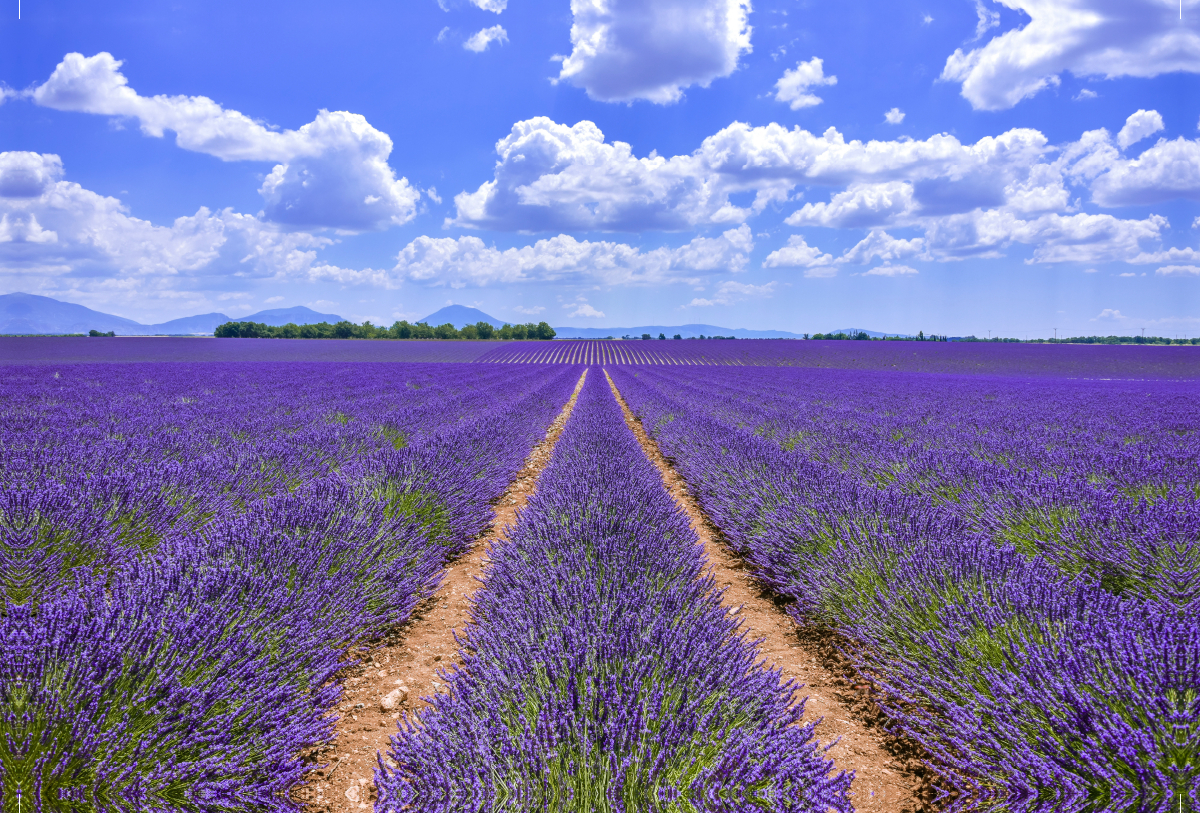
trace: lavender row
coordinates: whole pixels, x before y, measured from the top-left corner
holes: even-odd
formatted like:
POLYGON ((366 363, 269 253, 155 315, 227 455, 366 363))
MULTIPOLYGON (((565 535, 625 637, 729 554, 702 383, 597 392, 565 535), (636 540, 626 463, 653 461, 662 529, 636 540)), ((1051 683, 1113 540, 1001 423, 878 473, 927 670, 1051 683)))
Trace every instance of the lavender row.
POLYGON ((580 371, 543 375, 472 376, 461 367, 360 369, 348 382, 337 369, 313 365, 300 371, 259 368, 252 372, 195 366, 184 370, 124 368, 93 380, 94 370, 59 370, 59 377, 77 385, 64 392, 26 391, 4 399, 9 414, 42 413, 4 440, 26 454, 5 471, 1 536, 6 592, 0 628, 0 779, 5 809, 104 811, 108 810, 297 810, 287 794, 306 770, 302 750, 330 738, 344 648, 402 620, 436 586, 443 564, 491 521, 491 507, 568 397, 580 371), (122 437, 103 449, 80 445, 75 461, 54 433, 87 437, 114 416, 122 437), (254 460, 239 475, 209 482, 214 460, 254 460), (264 459, 294 475, 268 484, 250 482, 264 459), (190 417, 171 410, 181 389, 202 394, 190 417), (240 397, 255 408, 246 417, 221 418, 222 405, 240 397), (59 433, 43 432, 47 456, 30 440, 57 409, 59 433), (381 429, 409 419, 422 419, 405 433, 406 446, 381 429), (344 410, 328 421, 332 401, 344 410), (101 383, 101 396, 80 382, 101 383), (432 396, 404 400, 407 390, 432 396))
MULTIPOLYGON (((954 481, 927 473, 908 482, 865 477, 855 461, 887 454, 892 438, 887 414, 928 383, 881 375, 874 380, 809 382, 782 370, 768 383, 761 371, 679 372, 643 368, 615 370, 614 379, 632 408, 675 461, 707 513, 766 581, 793 600, 798 620, 828 624, 855 643, 854 657, 876 679, 893 725, 922 743, 959 790, 955 808, 1022 810, 1195 810, 1200 800, 1200 632, 1194 611, 1195 508, 1180 496, 1135 504, 1146 515, 1165 503, 1180 520, 1159 528, 1130 513, 1120 523, 1066 520, 1063 538, 1094 533, 1089 546, 1112 551, 1109 561, 1067 568, 1053 551, 1015 544, 951 496, 954 481), (805 419, 804 413, 823 413, 794 444, 768 426, 805 419), (1137 572, 1137 556, 1118 553, 1143 546, 1141 561, 1157 557, 1161 572, 1137 572), (1104 535, 1141 523, 1134 534, 1118 538, 1104 535), (835 454, 838 429, 848 446, 835 454), (769 417, 772 398, 782 405, 769 417), (848 388, 859 397, 842 400, 848 388)), ((953 452, 956 426, 971 423, 971 409, 944 398, 941 445, 953 452)), ((999 502, 1030 473, 994 467, 988 499, 999 502)), ((1094 391, 1075 408, 1096 404, 1094 391)), ((936 384, 954 394, 954 381, 936 384)), ((972 444, 958 453, 970 458, 972 444)))
POLYGON ((552 457, 508 541, 494 545, 462 649, 463 665, 447 676, 448 686, 418 718, 404 721, 377 776, 379 812, 537 810, 849 811, 849 775, 834 772, 808 725, 800 725, 803 703, 793 703, 795 687, 757 662, 757 654, 720 603, 696 537, 627 427, 601 371, 593 367, 552 457))
MULTIPOLYGON (((694 372, 642 369, 638 375, 687 411, 705 415, 768 441, 791 462, 819 463, 861 486, 923 497, 973 531, 1054 561, 1064 573, 1090 572, 1117 593, 1137 595, 1185 610, 1200 602, 1200 407, 1195 385, 1181 382, 1059 382, 855 373, 840 371, 729 370, 717 377, 694 372)), ((790 507, 776 500, 771 509, 786 514, 790 507)))
POLYGON ((462 366, 412 365, 158 365, 7 368, 4 378, 6 396, 0 404, 0 452, 6 461, 0 472, 0 526, 25 539, 18 550, 0 543, 0 582, 12 600, 23 604, 35 590, 50 590, 74 566, 105 568, 139 550, 152 551, 163 539, 195 532, 216 517, 236 513, 270 495, 290 493, 304 484, 344 471, 350 463, 418 444, 491 412, 507 409, 535 388, 541 376, 530 370, 507 374, 462 366))

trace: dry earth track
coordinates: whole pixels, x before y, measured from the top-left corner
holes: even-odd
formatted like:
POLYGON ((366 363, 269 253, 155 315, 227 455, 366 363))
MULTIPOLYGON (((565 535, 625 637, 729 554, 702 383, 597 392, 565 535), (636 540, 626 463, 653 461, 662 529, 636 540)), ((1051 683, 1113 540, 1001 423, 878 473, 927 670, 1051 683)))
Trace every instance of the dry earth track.
POLYGON ((389 741, 402 714, 410 716, 428 705, 422 698, 435 694, 445 686, 439 672, 460 662, 455 634, 465 632, 473 592, 480 586, 492 544, 505 538, 505 529, 516 522, 517 513, 526 504, 574 406, 587 373, 583 373, 571 397, 495 507, 495 517, 489 531, 479 537, 471 550, 447 566, 436 594, 420 604, 408 621, 386 638, 381 645, 352 654, 366 662, 343 671, 344 691, 334 743, 320 751, 316 761, 325 767, 312 771, 306 778, 307 784, 293 792, 293 798, 313 813, 350 813, 373 808, 376 792, 374 776, 378 751, 386 756, 389 741), (385 710, 380 702, 399 688, 404 699, 393 708, 385 710))

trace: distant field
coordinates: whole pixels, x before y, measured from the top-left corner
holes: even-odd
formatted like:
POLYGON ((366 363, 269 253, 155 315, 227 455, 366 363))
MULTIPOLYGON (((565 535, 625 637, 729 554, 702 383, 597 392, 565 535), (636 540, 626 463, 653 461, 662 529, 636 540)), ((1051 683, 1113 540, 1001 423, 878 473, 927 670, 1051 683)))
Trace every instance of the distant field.
POLYGON ((523 342, 207 339, 175 338, 19 338, 0 338, 0 364, 78 363, 82 362, 227 361, 454 362, 561 364, 638 364, 784 366, 1015 376, 1043 376, 1077 378, 1200 378, 1200 347, 1180 346, 994 344, 979 343, 803 341, 795 340, 689 340, 611 341, 577 340, 523 342))

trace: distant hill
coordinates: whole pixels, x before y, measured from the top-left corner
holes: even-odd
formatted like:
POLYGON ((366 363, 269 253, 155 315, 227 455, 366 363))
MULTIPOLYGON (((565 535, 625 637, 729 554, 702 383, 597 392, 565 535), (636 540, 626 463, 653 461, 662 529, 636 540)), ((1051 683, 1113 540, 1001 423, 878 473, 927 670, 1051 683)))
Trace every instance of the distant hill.
POLYGON ((201 315, 180 318, 156 325, 144 326, 145 330, 155 334, 179 335, 184 334, 211 334, 217 326, 231 319, 224 314, 215 312, 201 315))
POLYGON ((125 336, 162 335, 212 334, 217 326, 227 321, 252 321, 277 326, 293 322, 300 324, 324 321, 332 323, 342 321, 342 317, 332 314, 323 314, 302 306, 292 308, 267 310, 234 319, 222 313, 211 313, 181 318, 158 324, 145 325, 133 320, 101 312, 76 304, 64 302, 48 297, 23 293, 0 295, 0 334, 43 334, 86 333, 90 330, 109 331, 125 336))
POLYGON ((0 296, 0 333, 9 334, 66 333, 85 333, 93 329, 106 332, 110 330, 122 334, 140 333, 144 326, 132 320, 96 311, 81 305, 63 302, 47 297, 22 293, 14 293, 0 296))
POLYGON ((418 321, 426 323, 434 327, 448 323, 453 324, 456 329, 460 329, 469 324, 473 325, 481 321, 487 322, 496 328, 502 327, 505 322, 497 319, 476 308, 459 305, 449 305, 418 321))
MULTIPOLYGON (((236 321, 245 321, 256 322, 273 326, 280 326, 290 323, 299 324, 315 324, 321 322, 335 323, 345 321, 343 317, 333 314, 320 313, 304 306, 265 310, 254 314, 237 318, 236 321)), ((231 321, 228 317, 223 321, 231 321)))
POLYGON ((712 336, 734 336, 738 338, 802 338, 801 334, 774 330, 762 330, 734 329, 706 324, 689 324, 676 326, 650 325, 630 327, 587 328, 565 327, 554 327, 558 338, 574 338, 601 339, 607 336, 620 337, 624 335, 639 337, 644 333, 648 333, 655 337, 661 332, 669 338, 678 333, 683 338, 699 337, 699 335, 712 336))
POLYGON ((911 334, 886 333, 856 328, 843 328, 825 332, 830 334, 843 333, 849 335, 860 332, 865 333, 873 338, 896 337, 908 338, 911 334))

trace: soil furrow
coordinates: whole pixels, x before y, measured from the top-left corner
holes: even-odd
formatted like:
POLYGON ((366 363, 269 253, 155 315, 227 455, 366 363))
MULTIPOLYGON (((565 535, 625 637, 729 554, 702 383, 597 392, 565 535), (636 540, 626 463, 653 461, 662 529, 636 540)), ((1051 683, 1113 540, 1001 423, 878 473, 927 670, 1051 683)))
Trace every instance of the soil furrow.
POLYGON ((742 559, 731 551, 690 493, 685 482, 633 414, 606 371, 606 377, 630 427, 648 457, 660 470, 665 487, 688 517, 702 543, 718 587, 725 589, 722 602, 743 619, 743 627, 759 644, 760 653, 768 665, 781 670, 783 677, 803 686, 798 696, 806 692, 805 721, 821 719, 815 730, 822 744, 837 740, 828 753, 838 768, 856 773, 851 792, 855 810, 877 813, 898 813, 922 808, 922 779, 914 772, 922 769, 903 756, 903 744, 898 748, 888 733, 879 728, 867 696, 868 686, 856 686, 853 676, 838 668, 837 652, 818 633, 799 627, 782 608, 780 598, 751 575, 742 559))
POLYGON ((314 756, 324 767, 307 775, 306 784, 293 792, 294 799, 305 804, 309 813, 349 813, 372 808, 376 797, 374 778, 378 751, 386 755, 389 739, 395 732, 401 715, 410 715, 429 705, 422 699, 441 691, 445 685, 438 672, 459 662, 455 632, 464 633, 469 616, 471 596, 480 585, 492 543, 504 539, 505 529, 516 522, 517 514, 534 492, 536 484, 571 413, 586 376, 584 372, 567 404, 527 459, 506 493, 494 504, 495 518, 488 532, 481 536, 470 551, 448 565, 436 594, 420 604, 409 619, 378 646, 349 653, 365 662, 344 671, 344 690, 334 742, 314 756))

